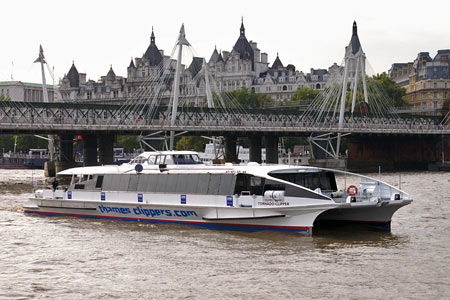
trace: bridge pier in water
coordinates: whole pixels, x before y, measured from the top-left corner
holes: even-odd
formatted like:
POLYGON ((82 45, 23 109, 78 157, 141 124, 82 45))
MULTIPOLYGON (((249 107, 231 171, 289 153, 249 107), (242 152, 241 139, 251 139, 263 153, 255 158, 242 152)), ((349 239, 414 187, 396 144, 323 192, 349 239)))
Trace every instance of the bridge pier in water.
POLYGON ((416 136, 360 136, 348 137, 348 154, 347 169, 354 171, 378 171, 379 166, 382 171, 405 170, 428 170, 428 164, 441 161, 443 155, 447 160, 450 155, 450 139, 442 136, 423 136, 419 138, 416 136))
POLYGON ((62 134, 60 135, 59 136, 59 152, 58 159, 55 164, 56 173, 57 173, 66 169, 72 168, 76 166, 73 153, 73 135, 69 134, 62 134))
POLYGON ((278 136, 268 135, 269 136, 265 136, 266 156, 266 163, 278 164, 278 140, 279 140, 278 136))
POLYGON ((114 135, 110 134, 103 134, 105 135, 100 135, 98 136, 99 156, 99 164, 102 165, 110 165, 114 163, 113 154, 114 135))
POLYGON ((262 150, 262 140, 261 136, 257 136, 253 137, 250 137, 249 140, 249 160, 250 162, 254 162, 261 163, 262 161, 261 148, 262 150))
POLYGON ((225 136, 225 151, 224 156, 225 162, 239 162, 237 153, 236 149, 237 143, 237 137, 235 136, 225 136))
POLYGON ((97 160, 97 135, 95 134, 85 134, 87 135, 83 135, 83 166, 94 166, 98 165, 97 160))

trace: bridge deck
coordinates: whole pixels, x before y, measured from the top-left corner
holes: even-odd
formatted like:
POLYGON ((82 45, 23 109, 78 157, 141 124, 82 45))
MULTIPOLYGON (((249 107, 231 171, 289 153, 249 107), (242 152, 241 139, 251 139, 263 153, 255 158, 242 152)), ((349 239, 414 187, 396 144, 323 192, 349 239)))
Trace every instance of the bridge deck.
POLYGON ((450 124, 441 124, 438 117, 408 115, 400 118, 396 116, 381 118, 347 114, 342 128, 338 128, 338 119, 328 118, 317 120, 303 116, 302 112, 294 111, 266 110, 251 110, 247 112, 228 112, 222 109, 191 108, 178 111, 175 126, 169 126, 170 114, 167 107, 159 107, 149 114, 149 108, 144 107, 138 112, 130 110, 123 106, 105 105, 81 105, 62 103, 41 103, 32 105, 2 102, 0 106, 0 132, 30 134, 38 133, 81 132, 106 131, 121 134, 138 134, 142 132, 169 131, 186 131, 196 133, 205 133, 238 132, 244 135, 251 134, 268 133, 292 135, 298 134, 319 133, 397 134, 428 135, 450 135, 450 124))

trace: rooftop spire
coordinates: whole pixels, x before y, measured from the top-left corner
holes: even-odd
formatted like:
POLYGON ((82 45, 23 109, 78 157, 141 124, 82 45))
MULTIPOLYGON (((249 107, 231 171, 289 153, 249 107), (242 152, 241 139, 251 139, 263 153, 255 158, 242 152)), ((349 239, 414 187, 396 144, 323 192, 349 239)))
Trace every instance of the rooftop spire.
POLYGON ((152 25, 151 41, 152 44, 155 44, 155 37, 153 27, 152 25))
POLYGON ((277 51, 277 56, 271 68, 271 69, 275 69, 276 71, 279 67, 283 68, 284 67, 279 57, 279 53, 277 51))
POLYGON ((112 63, 110 66, 110 69, 108 73, 107 74, 106 78, 109 80, 114 81, 116 76, 112 68, 112 63))
POLYGON ((240 33, 240 37, 245 37, 245 28, 243 22, 243 17, 241 17, 241 22, 240 33))
POLYGON ((130 68, 135 68, 133 57, 132 56, 131 61, 129 67, 130 68))
POLYGON ((357 26, 356 21, 354 21, 353 26, 353 31, 350 43, 351 49, 352 49, 352 53, 355 54, 360 50, 361 46, 358 36, 357 31, 357 26))

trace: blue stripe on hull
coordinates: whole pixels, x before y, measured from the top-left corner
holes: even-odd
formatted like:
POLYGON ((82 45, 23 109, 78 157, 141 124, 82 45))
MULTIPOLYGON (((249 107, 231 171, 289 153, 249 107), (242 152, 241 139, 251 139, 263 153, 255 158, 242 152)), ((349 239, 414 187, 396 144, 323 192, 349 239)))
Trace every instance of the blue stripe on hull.
POLYGON ((155 219, 149 219, 127 218, 120 217, 88 215, 80 214, 58 213, 49 212, 31 211, 25 211, 23 212, 31 214, 35 213, 46 216, 62 216, 77 217, 95 219, 107 219, 136 222, 142 222, 154 224, 174 224, 195 226, 204 228, 220 230, 239 231, 253 232, 266 231, 268 230, 273 231, 298 232, 310 235, 312 229, 307 227, 281 226, 259 225, 231 224, 233 223, 217 223, 194 221, 161 220, 155 219))

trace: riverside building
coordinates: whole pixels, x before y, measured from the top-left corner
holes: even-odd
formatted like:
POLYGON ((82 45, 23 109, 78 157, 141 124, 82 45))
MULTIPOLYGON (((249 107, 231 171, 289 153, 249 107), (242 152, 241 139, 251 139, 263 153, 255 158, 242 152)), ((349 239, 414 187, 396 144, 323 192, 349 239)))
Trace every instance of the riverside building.
MULTIPOLYGON (((216 47, 207 62, 209 71, 214 79, 217 89, 221 91, 231 91, 246 88, 250 91, 270 96, 273 101, 281 103, 291 98, 299 87, 306 87, 318 90, 324 89, 331 72, 339 71, 339 67, 335 64, 328 69, 311 69, 310 73, 305 74, 297 70, 293 64, 284 65, 278 55, 270 67, 267 54, 259 49, 256 42, 248 41, 245 32, 244 24, 242 21, 239 36, 231 51, 218 51, 216 47)), ((127 69, 127 77, 117 76, 111 66, 106 76, 102 76, 98 81, 86 80, 86 74, 78 72, 74 63, 67 74, 62 79, 59 87, 62 101, 75 102, 110 103, 122 103, 129 99, 137 101, 144 101, 152 96, 157 92, 162 95, 163 105, 169 102, 175 74, 176 61, 165 54, 163 50, 158 49, 154 33, 152 29, 150 44, 142 57, 132 59, 127 69), (167 70, 165 80, 161 82, 162 70, 167 70), (157 83, 163 87, 156 88, 157 83)), ((203 58, 194 57, 189 66, 183 66, 179 97, 183 97, 188 105, 197 106, 204 105, 206 92, 204 80, 199 82, 196 77, 203 67, 203 58)))
MULTIPOLYGON (((31 83, 19 81, 4 81, 0 83, 0 94, 7 98, 11 99, 11 101, 30 102, 44 102, 43 93, 43 88, 42 84, 35 83, 31 83)), ((48 94, 49 101, 52 102, 54 101, 54 92, 53 85, 47 85, 48 94)))
POLYGON ((439 50, 433 59, 428 52, 420 52, 413 62, 403 63, 394 63, 389 71, 389 76, 399 85, 406 89, 406 94, 405 98, 413 105, 414 109, 433 114, 438 114, 440 110, 444 107, 444 103, 450 99, 450 81, 449 72, 450 64, 449 60, 450 52, 449 48, 444 50, 439 50))

